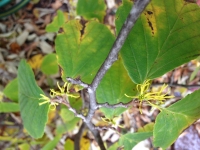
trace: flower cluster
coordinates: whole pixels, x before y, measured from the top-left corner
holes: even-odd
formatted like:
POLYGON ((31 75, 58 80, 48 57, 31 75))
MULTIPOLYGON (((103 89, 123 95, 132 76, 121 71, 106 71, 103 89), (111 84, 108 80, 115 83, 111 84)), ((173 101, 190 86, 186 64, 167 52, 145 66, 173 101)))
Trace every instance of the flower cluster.
POLYGON ((57 84, 59 91, 55 91, 54 89, 50 89, 50 95, 51 99, 48 97, 42 94, 40 94, 41 98, 39 98, 39 100, 43 100, 43 102, 40 102, 39 105, 43 105, 44 104, 49 103, 53 110, 54 109, 55 109, 58 104, 58 103, 53 100, 55 97, 59 96, 64 97, 62 96, 67 96, 76 98, 80 97, 72 94, 70 94, 69 89, 70 83, 65 82, 65 83, 61 88, 58 82, 57 83, 57 84))
POLYGON ((140 113, 142 114, 141 107, 143 101, 144 101, 148 102, 151 106, 157 108, 161 110, 159 106, 157 106, 161 104, 167 99, 175 97, 173 96, 168 96, 168 94, 166 93, 164 94, 163 92, 165 88, 166 90, 167 86, 166 84, 163 84, 159 91, 154 92, 150 91, 150 80, 146 80, 143 84, 139 84, 136 86, 137 90, 139 93, 137 96, 129 96, 125 94, 125 96, 126 96, 130 98, 138 99, 140 101, 139 106, 140 113), (151 102, 151 101, 155 101, 155 104, 151 102))

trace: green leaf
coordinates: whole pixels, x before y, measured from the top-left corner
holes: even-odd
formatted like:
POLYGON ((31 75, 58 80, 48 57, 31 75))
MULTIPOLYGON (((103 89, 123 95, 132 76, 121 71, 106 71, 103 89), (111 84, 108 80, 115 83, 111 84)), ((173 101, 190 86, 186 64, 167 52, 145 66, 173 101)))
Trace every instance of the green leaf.
POLYGON ((54 139, 48 142, 42 149, 43 150, 52 150, 56 147, 62 136, 61 135, 57 135, 54 139))
MULTIPOLYGON (((102 80, 98 86, 96 95, 97 97, 97 101, 100 103, 104 103, 108 102, 110 104, 116 104, 120 102, 126 103, 130 101, 130 98, 126 97, 125 94, 130 95, 136 95, 136 92, 134 92, 135 86, 128 75, 122 63, 121 57, 120 57, 107 72, 102 80)), ((101 108, 101 111, 103 111, 106 117, 106 118, 110 118, 110 119, 116 116, 119 116, 122 112, 126 110, 125 108, 118 108, 114 109, 106 108, 101 108)))
POLYGON ((200 94, 200 90, 198 90, 187 96, 181 100, 172 105, 166 109, 165 109, 157 116, 154 128, 153 134, 154 138, 154 142, 153 142, 155 147, 161 147, 164 149, 168 147, 177 139, 181 132, 189 126, 196 120, 200 118, 200 98, 199 100, 200 94))
POLYGON ((65 20, 65 18, 63 12, 60 10, 57 11, 57 16, 55 16, 52 22, 46 26, 46 31, 49 32, 58 32, 58 31, 63 24, 64 24, 65 20))
MULTIPOLYGON (((77 125, 77 124, 80 120, 80 118, 76 117, 75 117, 74 113, 64 106, 61 110, 60 115, 63 121, 63 123, 57 127, 56 132, 58 134, 62 134, 62 133, 70 131, 74 129, 77 125)), ((82 99, 80 98, 75 98, 70 97, 69 96, 70 106, 78 111, 81 110, 82 106, 82 99)))
POLYGON ((68 122, 74 119, 75 118, 74 113, 67 108, 62 108, 60 114, 60 115, 64 122, 68 122))
POLYGON ((154 123, 152 122, 150 123, 149 123, 144 126, 139 128, 138 131, 139 132, 153 132, 154 127, 154 123))
MULTIPOLYGON (((23 150, 24 149, 31 149, 31 147, 29 143, 23 143, 19 145, 18 143, 18 145, 19 149, 23 150)), ((7 150, 9 150, 8 148, 7 150)), ((25 141, 24 140, 24 142, 25 142, 25 141)), ((12 150, 12 149, 11 148, 11 150, 12 150)))
POLYGON ((90 20, 90 19, 95 18, 100 19, 98 20, 102 22, 104 17, 106 13, 106 5, 104 1, 102 0, 96 0, 95 2, 92 0, 79 0, 77 4, 77 14, 83 16, 85 18, 90 20))
POLYGON ((195 69, 191 74, 189 81, 192 81, 198 73, 200 69, 200 66, 196 67, 195 69))
MULTIPOLYGON (((130 150, 140 142, 152 136, 153 136, 153 129, 154 123, 150 123, 148 124, 143 127, 137 130, 139 131, 135 133, 129 133, 122 135, 120 139, 119 140, 118 144, 115 145, 118 146, 124 146, 124 149, 126 150, 130 150)), ((112 147, 109 149, 113 149, 112 147)))
POLYGON ((41 70, 44 74, 49 75, 58 73, 59 68, 58 67, 57 61, 56 54, 49 54, 47 55, 46 55, 43 59, 42 63, 40 67, 41 70))
POLYGON ((0 103, 0 113, 4 113, 15 112, 19 112, 19 105, 16 103, 1 102, 0 103))
POLYGON ((117 142, 115 143, 111 146, 107 149, 109 150, 117 150, 119 146, 119 143, 117 142))
POLYGON ((58 62, 61 67, 63 70, 63 74, 62 76, 65 81, 66 76, 67 77, 75 78, 80 77, 82 81, 87 82, 85 83, 90 83, 96 74, 96 73, 107 56, 112 45, 114 41, 114 37, 106 26, 95 21, 91 21, 85 24, 85 29, 79 22, 79 20, 72 20, 67 23, 63 26, 64 32, 60 34, 57 35, 55 43, 56 52, 58 57, 58 62), (83 35, 81 34, 84 33, 83 35))
POLYGON ((24 61, 26 60, 22 60, 19 65, 18 74, 19 95, 19 97, 20 111, 23 122, 24 127, 33 138, 41 138, 44 132, 44 128, 48 118, 47 117, 49 106, 50 105, 46 104, 39 106, 39 102, 40 104, 39 98, 41 98, 40 94, 44 94, 44 92, 40 89, 36 83, 33 72, 29 65, 24 61))
POLYGON ((74 143, 71 139, 67 139, 65 144, 64 147, 65 150, 74 150, 74 143))
POLYGON ((82 105, 83 99, 82 101, 81 97, 77 98, 71 97, 69 97, 70 106, 75 109, 77 110, 81 110, 82 109, 82 105))
POLYGON ((9 98, 9 99, 17 102, 18 100, 18 80, 16 77, 15 79, 11 81, 8 83, 3 91, 4 95, 9 98))
POLYGON ((71 112, 68 108, 64 107, 61 109, 60 115, 63 121, 63 123, 56 128, 56 133, 59 134, 64 134, 62 133, 67 132, 73 130, 77 125, 77 124, 80 120, 80 118, 75 117, 74 113, 71 112))
MULTIPOLYGON (((188 3, 183 0, 152 0, 140 17, 137 21, 135 25, 129 34, 121 51, 122 58, 125 66, 132 80, 136 83, 143 83, 147 79, 153 79, 162 75, 178 66, 179 66, 197 57, 200 53, 200 43, 199 45, 200 37, 199 23, 200 19, 200 8, 196 4, 192 3, 188 3)), ((131 8, 132 4, 130 0, 124 0, 123 4, 118 10, 116 16, 116 27, 118 33, 122 26, 131 8)))
POLYGON ((123 145, 124 146, 124 150, 130 150, 137 144, 141 141, 142 141, 152 136, 153 134, 153 132, 141 132, 137 133, 128 133, 122 136, 121 137, 119 141, 119 145, 123 145))

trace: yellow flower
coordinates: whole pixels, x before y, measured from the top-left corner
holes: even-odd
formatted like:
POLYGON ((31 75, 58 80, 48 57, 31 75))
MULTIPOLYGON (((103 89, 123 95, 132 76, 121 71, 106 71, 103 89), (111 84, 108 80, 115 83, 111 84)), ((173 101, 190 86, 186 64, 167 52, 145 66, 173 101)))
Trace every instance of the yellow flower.
POLYGON ((159 91, 155 92, 150 91, 150 88, 149 90, 151 83, 150 85, 150 80, 146 80, 143 84, 139 84, 136 86, 137 90, 139 93, 139 95, 135 96, 129 96, 125 94, 125 96, 129 97, 130 98, 138 99, 140 101, 139 106, 140 113, 142 114, 141 107, 143 101, 144 101, 148 102, 151 106, 157 108, 161 110, 161 109, 158 105, 162 104, 164 100, 171 98, 173 98, 173 96, 167 96, 167 93, 163 94, 164 89, 166 89, 168 85, 164 84, 162 86, 159 91), (151 103, 150 101, 156 101, 156 104, 151 103))
POLYGON ((124 127, 116 123, 116 120, 120 118, 116 117, 115 117, 111 119, 110 118, 102 117, 101 118, 102 120, 110 125, 115 128, 120 127, 120 128, 124 128, 124 127))
POLYGON ((57 104, 58 106, 58 103, 51 101, 50 98, 42 94, 39 95, 42 97, 38 99, 40 100, 44 100, 44 101, 39 103, 39 106, 44 105, 42 104, 50 103, 50 106, 53 111, 56 107, 57 104))
MULTIPOLYGON (((55 91, 54 89, 50 89, 50 95, 52 98, 56 96, 62 96, 64 94, 66 93, 64 93, 67 85, 67 82, 64 82, 66 83, 62 86, 64 87, 60 87, 59 83, 57 81, 57 85, 60 91, 55 91)), ((67 93, 68 91, 68 86, 67 88, 67 93)))
POLYGON ((70 84, 66 82, 65 83, 61 88, 58 82, 57 83, 57 84, 59 91, 55 91, 54 89, 50 89, 50 96, 52 99, 52 100, 48 97, 42 94, 40 94, 41 98, 39 98, 39 100, 43 100, 44 101, 38 104, 41 105, 48 103, 51 105, 49 106, 53 108, 51 109, 55 109, 58 104, 58 103, 53 100, 53 98, 55 98, 57 96, 61 96, 61 97, 65 95, 76 98, 80 97, 78 96, 80 95, 75 96, 77 95, 70 94, 68 89, 69 89, 70 84))
POLYGON ((69 93, 69 89, 70 83, 64 82, 66 83, 62 86, 64 87, 60 87, 60 86, 57 81, 57 85, 60 91, 55 91, 54 89, 50 89, 50 95, 52 98, 56 96, 62 96, 66 94, 66 95, 71 97, 78 98, 79 96, 80 95, 77 96, 69 93), (65 91, 66 89, 66 93, 65 91))

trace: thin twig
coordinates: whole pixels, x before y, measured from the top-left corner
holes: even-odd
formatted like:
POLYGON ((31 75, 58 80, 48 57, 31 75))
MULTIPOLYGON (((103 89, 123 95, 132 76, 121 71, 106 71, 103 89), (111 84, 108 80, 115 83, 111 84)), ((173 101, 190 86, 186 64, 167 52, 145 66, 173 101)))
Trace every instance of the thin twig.
POLYGON ((101 150, 106 150, 106 149, 103 142, 101 137, 99 131, 95 129, 91 130, 90 130, 94 136, 96 141, 98 144, 101 150))
MULTIPOLYGON (((172 83, 168 85, 171 87, 180 87, 191 88, 198 87, 196 88, 200 87, 200 85, 190 85, 180 84, 172 83)), ((159 86, 165 84, 163 83, 153 83, 152 86, 159 86)))
POLYGON ((106 107, 104 108, 114 108, 112 109, 120 107, 124 108, 127 108, 131 106, 133 102, 133 100, 127 103, 122 103, 122 102, 115 104, 110 104, 106 102, 106 103, 96 105, 98 106, 98 108, 106 107))
POLYGON ((96 100, 96 92, 94 91, 90 88, 88 88, 88 92, 90 100, 89 103, 90 104, 89 107, 89 111, 86 117, 87 122, 91 122, 92 117, 93 117, 95 112, 98 108, 96 100))
POLYGON ((83 132, 85 128, 85 124, 84 121, 79 129, 78 133, 75 135, 74 142, 74 150, 80 150, 81 149, 80 146, 80 142, 83 132))
POLYGON ((56 99, 53 99, 50 101, 59 103, 63 104, 68 107, 69 110, 74 113, 75 116, 81 118, 84 122, 86 119, 87 118, 83 115, 78 113, 77 112, 74 108, 71 107, 69 103, 65 98, 58 96, 57 95, 56 99))
POLYGON ((104 130, 108 130, 111 129, 116 131, 117 130, 113 127, 107 126, 96 126, 95 129, 100 131, 104 130))
POLYGON ((66 80, 71 83, 74 84, 79 85, 85 88, 88 88, 89 85, 83 82, 79 79, 74 79, 67 77, 66 80))

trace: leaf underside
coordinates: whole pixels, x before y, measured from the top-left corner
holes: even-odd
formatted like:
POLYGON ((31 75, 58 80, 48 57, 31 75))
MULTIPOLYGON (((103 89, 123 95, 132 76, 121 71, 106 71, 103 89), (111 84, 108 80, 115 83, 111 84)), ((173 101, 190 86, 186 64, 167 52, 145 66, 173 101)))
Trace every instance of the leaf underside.
POLYGON ((39 106, 39 98, 41 97, 40 94, 44 94, 44 92, 40 89, 36 83, 34 75, 32 70, 29 65, 24 61, 26 60, 22 60, 19 65, 18 74, 18 81, 19 95, 19 99, 20 111, 23 122, 24 127, 33 138, 41 138, 44 132, 44 128, 48 118, 47 117, 49 106, 50 105, 46 104, 39 106))
POLYGON ((141 141, 142 141, 152 136, 152 132, 140 132, 138 133, 128 133, 122 136, 121 137, 119 141, 119 145, 123 145, 124 146, 124 150, 130 150, 137 144, 141 141))
POLYGON ((154 128, 153 135, 154 139, 153 143, 155 147, 161 147, 164 149, 168 147, 177 139, 181 132, 188 127, 195 121, 200 118, 200 98, 199 100, 200 94, 200 90, 197 90, 176 103, 165 109, 157 116, 154 128))

